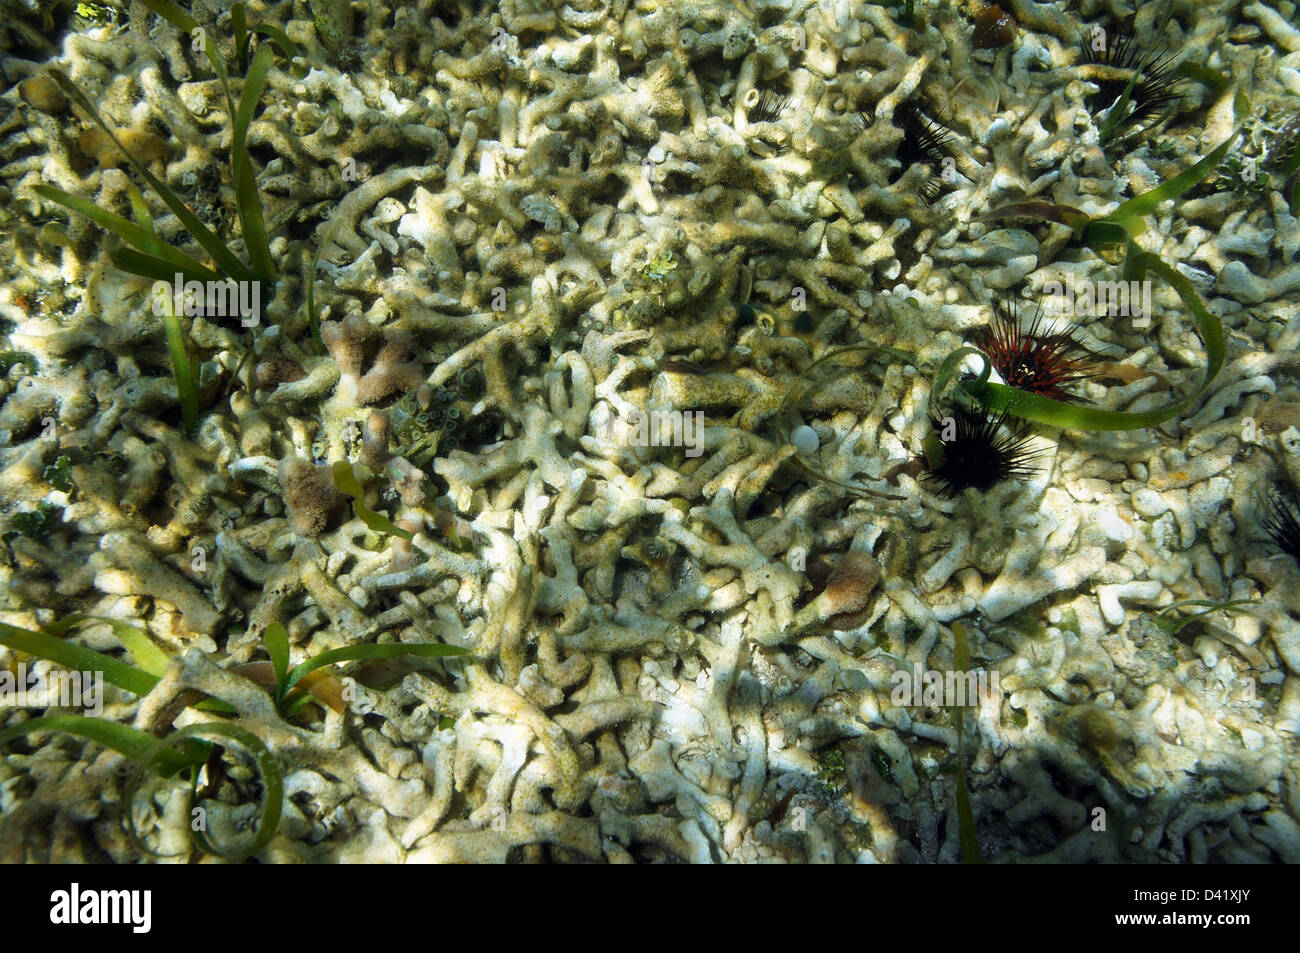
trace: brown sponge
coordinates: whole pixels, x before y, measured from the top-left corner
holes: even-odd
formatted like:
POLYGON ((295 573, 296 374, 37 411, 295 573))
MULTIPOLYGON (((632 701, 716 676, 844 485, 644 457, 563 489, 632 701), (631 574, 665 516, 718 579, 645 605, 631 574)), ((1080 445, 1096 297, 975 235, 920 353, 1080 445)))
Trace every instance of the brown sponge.
POLYGON ((335 487, 331 470, 326 466, 317 466, 302 458, 290 458, 280 463, 279 476, 291 528, 300 535, 313 536, 321 532, 327 524, 332 513, 346 503, 349 498, 335 487))
POLYGON ((326 321, 321 326, 320 331, 323 342, 343 374, 356 379, 356 401, 361 406, 375 403, 398 391, 416 391, 424 382, 424 370, 420 360, 411 360, 416 350, 416 340, 407 332, 390 329, 384 332, 381 344, 368 370, 362 374, 368 343, 375 333, 365 319, 350 314, 341 321, 326 321))

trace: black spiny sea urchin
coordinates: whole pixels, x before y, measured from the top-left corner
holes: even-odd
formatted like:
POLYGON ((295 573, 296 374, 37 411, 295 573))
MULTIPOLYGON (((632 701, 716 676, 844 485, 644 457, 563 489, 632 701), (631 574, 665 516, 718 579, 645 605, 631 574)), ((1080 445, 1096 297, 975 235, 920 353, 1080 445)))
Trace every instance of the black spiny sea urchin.
POLYGON ((1300 506, 1295 487, 1286 481, 1277 481, 1270 487, 1265 503, 1262 526, 1285 553, 1300 562, 1300 506))
MULTIPOLYGON (((921 189, 922 196, 928 203, 938 196, 942 186, 941 172, 944 158, 948 155, 952 134, 947 128, 927 116, 915 100, 906 100, 895 107, 892 118, 893 125, 902 132, 903 137, 897 148, 896 156, 901 168, 889 177, 892 185, 910 168, 919 163, 929 168, 933 174, 927 179, 921 189)), ((871 110, 861 114, 868 124, 874 120, 874 114, 871 110)))
POLYGON ((915 100, 907 100, 894 109, 893 122, 903 133, 903 139, 898 148, 896 156, 905 167, 917 162, 927 162, 938 165, 947 153, 947 148, 951 138, 950 131, 924 114, 915 100))
POLYGON ((949 418, 930 417, 934 431, 925 440, 925 455, 928 468, 925 479, 938 482, 940 494, 952 498, 965 489, 971 488, 984 492, 1003 481, 1012 478, 1025 479, 1037 469, 1030 464, 1039 452, 1028 449, 1029 433, 1023 424, 1008 426, 1005 435, 1001 432, 1006 416, 1005 412, 994 417, 985 412, 957 406, 949 418))
POLYGON ((1115 106, 1135 73, 1139 75, 1132 88, 1126 113, 1114 123, 1114 132, 1151 131, 1168 108, 1182 98, 1176 88, 1180 80, 1170 70, 1176 54, 1166 53, 1162 47, 1149 52, 1141 51, 1133 34, 1124 28, 1110 35, 1100 32, 1101 49, 1095 49, 1093 36, 1085 36, 1083 43, 1084 62, 1129 72, 1125 77, 1102 77, 1090 80, 1098 87, 1098 93, 1087 99, 1088 108, 1095 113, 1115 106))

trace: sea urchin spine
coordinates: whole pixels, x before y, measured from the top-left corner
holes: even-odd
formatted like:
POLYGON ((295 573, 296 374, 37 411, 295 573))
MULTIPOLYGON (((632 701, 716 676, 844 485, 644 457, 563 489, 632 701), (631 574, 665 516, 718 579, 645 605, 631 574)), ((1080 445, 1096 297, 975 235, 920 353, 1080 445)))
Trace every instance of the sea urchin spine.
POLYGON ((756 97, 752 105, 747 102, 748 110, 748 120, 753 123, 764 122, 774 122, 778 120, 783 111, 791 105, 791 97, 779 94, 769 89, 764 91, 756 97))

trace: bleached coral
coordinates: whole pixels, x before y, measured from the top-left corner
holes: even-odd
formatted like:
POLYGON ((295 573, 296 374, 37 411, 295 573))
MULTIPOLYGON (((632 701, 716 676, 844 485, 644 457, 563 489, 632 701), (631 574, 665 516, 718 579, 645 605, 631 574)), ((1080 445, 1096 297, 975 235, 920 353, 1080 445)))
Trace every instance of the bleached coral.
MULTIPOLYGON (((200 439, 186 442, 169 421, 175 395, 156 323, 140 322, 142 290, 94 271, 83 224, 15 246, 75 319, 31 318, 0 298, 41 373, 9 369, 0 416, 3 478, 29 507, 49 494, 37 484, 56 449, 104 456, 73 467, 78 492, 49 540, 17 539, 3 574, 12 613, 135 612, 178 658, 134 716, 143 725, 187 690, 226 699, 292 767, 284 827, 265 859, 958 860, 962 853, 946 773, 957 738, 951 713, 892 702, 896 672, 954 667, 954 622, 965 619, 973 662, 999 674, 1005 696, 984 699, 969 721, 975 813, 1008 853, 1074 860, 1294 858, 1294 803, 1280 796, 1300 720, 1293 572, 1259 556, 1242 499, 1264 468, 1240 426, 1249 417, 1281 452, 1298 333, 1285 307, 1296 283, 1283 203, 1235 217, 1215 198, 1193 199, 1142 243, 1172 242, 1213 276, 1235 353, 1196 415, 1148 439, 1067 433, 1033 481, 952 502, 935 498, 908 467, 930 424, 927 373, 983 319, 988 293, 1100 267, 1062 259, 1064 237, 976 223, 978 213, 1005 202, 1048 200, 1098 211, 1166 175, 1151 149, 1110 166, 1083 107, 1088 88, 1071 71, 1081 25, 1054 4, 1009 3, 1025 34, 992 75, 954 7, 931 6, 918 30, 877 4, 764 4, 757 23, 727 4, 515 0, 460 8, 422 0, 394 11, 358 3, 350 39, 335 3, 295 20, 291 3, 268 4, 309 52, 300 70, 277 65, 249 133, 268 206, 281 282, 246 363, 236 334, 196 319, 189 334, 209 359, 200 439), (286 624, 297 656, 365 641, 459 644, 471 658, 416 666, 388 693, 358 685, 354 707, 309 730, 287 722, 239 670, 274 621, 286 624), (874 494, 858 502, 799 475, 800 452, 779 440, 785 392, 814 358, 864 340, 914 359, 870 361, 793 409, 811 417, 822 471, 874 494), (897 168, 899 106, 918 94, 947 102, 959 147, 940 199, 922 201, 923 170, 897 168), (1145 617, 1179 599, 1254 598, 1259 614, 1225 616, 1184 647, 1145 617), (349 514, 329 468, 346 459, 371 470, 362 504, 387 513, 412 540, 389 541, 349 514), (701 456, 672 441, 671 414, 703 413, 701 456), (635 413, 663 415, 669 440, 637 445, 624 423, 635 413), (798 101, 767 122, 748 119, 763 87, 798 101), (1084 821, 1097 805, 1111 810, 1121 836, 1089 839, 1084 821), (318 250, 313 316, 292 274, 318 250), (367 50, 368 69, 348 66, 348 45, 367 50)), ((163 170, 177 184, 221 149, 219 96, 184 43, 164 27, 127 33, 107 51, 70 37, 63 56, 114 124, 163 127, 188 145, 163 170)), ((15 211, 30 226, 40 180, 122 204, 122 173, 75 166, 45 112, 25 140, 5 139, 15 211)), ((1171 300, 1156 336, 1094 322, 1101 343, 1139 351, 1128 362, 1174 376, 1197 363, 1197 343, 1171 300)), ((1186 13, 1189 48, 1204 51, 1226 15, 1209 4, 1186 13)), ((62 753, 12 756, 50 798, 62 753)), ((1123 407, 1167 396, 1151 375, 1104 393, 1123 407)), ((116 860, 132 850, 101 818, 91 830, 116 860)), ((79 818, 95 790, 79 782, 61 796, 79 818)), ((1255 4, 1245 13, 1284 39, 1277 22, 1255 4)), ((179 242, 179 226, 159 210, 158 233, 179 242)), ((1184 135, 1177 151, 1208 151, 1184 135)))

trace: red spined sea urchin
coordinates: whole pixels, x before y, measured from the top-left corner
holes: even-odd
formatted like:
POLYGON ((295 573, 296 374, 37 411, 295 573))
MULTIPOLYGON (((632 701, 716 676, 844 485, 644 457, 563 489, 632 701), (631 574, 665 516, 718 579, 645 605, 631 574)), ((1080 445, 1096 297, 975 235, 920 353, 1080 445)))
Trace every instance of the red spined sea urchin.
POLYGON ((1091 353, 1076 339, 1072 331, 1042 332, 1043 307, 1040 303, 1027 329, 1022 327, 1014 299, 1009 298, 993 304, 994 321, 976 334, 976 342, 1007 385, 1042 396, 1062 401, 1087 403, 1086 399, 1068 392, 1063 388, 1095 377, 1098 373, 1090 364, 1091 353))

